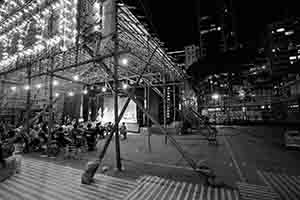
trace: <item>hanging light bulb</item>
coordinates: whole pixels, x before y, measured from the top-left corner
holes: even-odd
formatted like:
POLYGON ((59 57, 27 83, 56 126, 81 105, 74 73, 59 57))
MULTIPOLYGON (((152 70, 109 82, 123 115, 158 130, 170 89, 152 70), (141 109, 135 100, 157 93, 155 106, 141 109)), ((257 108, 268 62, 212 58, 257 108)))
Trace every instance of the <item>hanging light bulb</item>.
POLYGON ((10 90, 11 89, 14 93, 15 92, 17 88, 15 87, 17 86, 11 86, 10 90))
POLYGON ((60 83, 56 80, 53 81, 53 86, 56 86, 60 83))
POLYGON ((74 75, 76 76, 73 76, 73 80, 78 81, 79 80, 79 76, 78 75, 74 75))
POLYGON ((123 57, 120 61, 120 64, 123 66, 127 66, 128 64, 128 59, 124 57, 124 59, 123 57))
POLYGON ((104 86, 103 88, 102 86, 102 92, 106 92, 107 90, 108 89, 104 86))
POLYGON ((25 90, 29 90, 30 88, 30 86, 29 85, 25 85, 24 88, 25 90))
POLYGON ((72 91, 68 93, 68 96, 72 96, 70 97, 74 96, 74 91, 73 93, 72 91))
POLYGON ((125 91, 129 86, 127 83, 123 83, 122 87, 125 91))
POLYGON ((36 84, 35 88, 36 87, 38 89, 40 89, 42 86, 42 84, 36 84))

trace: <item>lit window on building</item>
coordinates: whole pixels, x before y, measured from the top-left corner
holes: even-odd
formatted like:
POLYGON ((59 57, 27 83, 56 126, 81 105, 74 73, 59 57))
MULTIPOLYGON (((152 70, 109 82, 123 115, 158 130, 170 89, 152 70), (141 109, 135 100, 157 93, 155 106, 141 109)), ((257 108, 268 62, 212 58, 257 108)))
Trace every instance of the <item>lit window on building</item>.
POLYGON ((280 28, 275 31, 277 32, 284 32, 286 30, 284 28, 280 28))
POLYGON ((288 31, 286 31, 285 34, 286 35, 288 36, 294 34, 294 31, 292 30, 288 31))

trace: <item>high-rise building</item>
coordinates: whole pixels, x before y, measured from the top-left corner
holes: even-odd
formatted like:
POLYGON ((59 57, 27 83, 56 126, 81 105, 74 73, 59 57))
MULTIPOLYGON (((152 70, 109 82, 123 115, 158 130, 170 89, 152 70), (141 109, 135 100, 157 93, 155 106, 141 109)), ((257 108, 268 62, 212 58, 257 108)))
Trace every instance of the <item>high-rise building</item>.
POLYGON ((204 4, 198 3, 198 26, 200 37, 200 56, 203 58, 207 56, 214 56, 230 50, 234 49, 238 46, 236 33, 235 28, 235 23, 232 4, 231 0, 225 0, 217 1, 219 0, 212 1, 208 1, 204 4))
POLYGON ((270 61, 272 73, 274 77, 285 77, 289 72, 292 65, 300 60, 300 21, 297 19, 289 19, 285 20, 269 24, 268 29, 268 36, 267 55, 270 61))
POLYGON ((185 69, 188 69, 189 66, 198 61, 200 55, 199 48, 198 46, 194 45, 188 45, 190 46, 185 46, 185 69))

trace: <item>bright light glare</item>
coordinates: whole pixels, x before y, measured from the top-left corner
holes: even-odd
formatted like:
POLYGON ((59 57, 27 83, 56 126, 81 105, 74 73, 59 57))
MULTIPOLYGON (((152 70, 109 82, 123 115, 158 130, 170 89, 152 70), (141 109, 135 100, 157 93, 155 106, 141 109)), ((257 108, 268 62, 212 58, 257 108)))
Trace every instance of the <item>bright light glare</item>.
POLYGON ((218 95, 220 94, 213 94, 212 97, 212 99, 217 100, 218 100, 220 96, 218 95))
POLYGON ((17 87, 16 89, 16 86, 12 86, 11 89, 12 91, 16 91, 17 87))
POLYGON ((70 92, 69 91, 68 96, 74 96, 74 92, 70 92))
POLYGON ((83 94, 88 94, 88 90, 84 89, 86 90, 83 90, 83 94))
POLYGON ((126 58, 122 58, 121 61, 121 65, 126 66, 128 65, 128 59, 126 58))
POLYGON ((56 86, 60 83, 56 80, 54 80, 53 83, 54 86, 56 86))
POLYGON ((42 84, 36 84, 36 88, 39 89, 42 87, 42 84))
POLYGON ((127 83, 124 83, 122 86, 125 91, 129 86, 127 83))
POLYGON ((284 28, 280 28, 275 31, 279 32, 284 32, 286 30, 284 28))
POLYGON ((284 32, 286 33, 284 34, 288 36, 294 34, 294 31, 292 30, 290 31, 284 32))
POLYGON ((25 85, 24 88, 25 90, 29 90, 30 88, 30 86, 29 85, 25 85))
POLYGON ((55 93, 55 97, 59 97, 60 94, 59 93, 55 93))
POLYGON ((76 81, 80 80, 79 79, 79 77, 80 76, 77 75, 73 76, 73 79, 76 81))
POLYGON ((106 87, 102 87, 102 92, 106 92, 107 90, 107 88, 106 87))

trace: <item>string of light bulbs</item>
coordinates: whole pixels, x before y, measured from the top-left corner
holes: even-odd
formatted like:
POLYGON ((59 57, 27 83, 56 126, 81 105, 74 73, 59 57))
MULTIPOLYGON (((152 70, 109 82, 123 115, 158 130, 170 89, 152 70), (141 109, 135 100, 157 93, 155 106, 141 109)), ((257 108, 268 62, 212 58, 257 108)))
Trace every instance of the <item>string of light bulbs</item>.
MULTIPOLYGON (((0 42, 1 56, 0 67, 5 67, 14 63, 18 60, 24 59, 30 56, 36 56, 46 50, 53 50, 58 46, 61 51, 65 51, 74 45, 76 40, 77 31, 72 31, 76 29, 76 23, 77 25, 76 16, 77 0, 60 0, 54 1, 49 5, 47 5, 45 0, 36 0, 31 2, 28 7, 13 14, 4 24, 0 25, 0 42), (53 23, 53 25, 57 24, 57 31, 54 30, 55 34, 51 37, 45 37, 45 35, 50 35, 50 31, 46 29, 49 22, 50 24, 49 16, 57 16, 57 23, 53 23), (29 31, 34 38, 35 42, 29 47, 24 45, 24 40, 28 40, 29 31), (16 48, 12 46, 12 42, 16 37, 18 38, 16 48), (20 24, 15 26, 14 25, 19 19, 23 19, 26 18, 20 24), (12 54, 10 54, 13 48, 18 49, 12 54), (10 28, 10 30, 6 32, 3 30, 10 28), (36 10, 40 12, 32 12, 36 10), (27 17, 29 13, 31 17, 27 17), (12 28, 9 26, 14 26, 14 28, 12 28), (48 32, 48 34, 44 33, 48 32)), ((0 9, 8 11, 4 4, 0 9)), ((0 14, 0 19, 3 18, 0 14)), ((23 2, 19 2, 20 5, 23 2)))
MULTIPOLYGON (((34 85, 27 85, 27 84, 18 88, 18 87, 14 85, 10 87, 10 89, 12 92, 16 92, 18 89, 22 89, 26 91, 31 90, 34 88, 37 89, 42 89, 42 88, 44 85, 40 83, 38 83, 34 85)), ((70 96, 74 96, 76 94, 82 94, 87 95, 88 93, 88 89, 86 88, 82 90, 79 91, 81 92, 70 91, 67 93, 69 97, 70 96)), ((125 90, 126 90, 130 87, 128 83, 124 82, 122 85, 122 89, 125 90)), ((55 87, 59 85, 59 81, 55 80, 54 79, 52 83, 54 87, 55 87)), ((105 93, 107 90, 108 89, 106 85, 102 87, 101 88, 101 92, 105 93)), ((90 89, 92 90, 96 89, 92 85, 90 89)), ((55 93, 55 96, 58 96, 59 94, 60 93, 55 93)))

